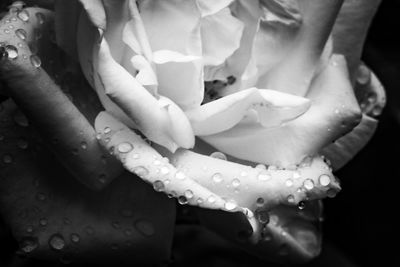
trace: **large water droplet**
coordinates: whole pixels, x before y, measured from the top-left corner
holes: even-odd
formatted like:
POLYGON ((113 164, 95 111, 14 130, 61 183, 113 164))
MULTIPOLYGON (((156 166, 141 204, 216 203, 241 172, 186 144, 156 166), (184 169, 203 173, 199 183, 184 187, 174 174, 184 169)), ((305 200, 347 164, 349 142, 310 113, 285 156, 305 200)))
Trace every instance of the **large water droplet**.
POLYGON ((138 220, 135 224, 136 229, 141 233, 146 236, 150 236, 154 235, 155 231, 154 226, 149 222, 145 220, 138 220))
POLYGON ((5 50, 7 54, 9 59, 16 59, 18 56, 18 50, 15 46, 11 45, 7 45, 5 48, 5 50))
POLYGON ((319 177, 319 182, 321 186, 328 186, 330 184, 331 180, 330 176, 326 174, 324 174, 319 177))
POLYGON ((15 32, 16 36, 22 40, 26 40, 27 36, 27 34, 25 30, 23 29, 17 29, 15 32))
POLYGON ((210 156, 210 157, 222 160, 227 160, 227 158, 225 154, 221 152, 213 152, 210 156))
POLYGON ((158 180, 154 182, 153 185, 154 190, 158 192, 162 192, 163 191, 165 187, 163 182, 159 180, 158 180))
POLYGON ((36 55, 31 55, 30 57, 30 61, 32 65, 36 68, 39 68, 41 65, 41 59, 36 55))
POLYGON ((232 186, 235 187, 239 187, 241 183, 239 179, 235 179, 233 180, 232 181, 232 186))
POLYGON ((27 253, 31 253, 33 251, 39 246, 38 239, 35 237, 24 237, 20 242, 20 248, 23 252, 27 253))
POLYGON ((49 240, 49 246, 53 249, 58 251, 62 250, 65 246, 65 242, 63 236, 60 234, 55 234, 51 236, 49 240))
POLYGON ((188 202, 187 198, 184 196, 179 196, 178 199, 178 203, 182 205, 189 203, 188 202))
POLYGON ((189 199, 193 198, 194 194, 191 190, 186 190, 184 193, 185 197, 188 199, 189 199))
POLYGON ((309 179, 306 179, 303 184, 304 188, 308 190, 312 190, 314 188, 314 184, 313 180, 309 179))
POLYGON ((265 198, 260 198, 262 197, 258 198, 257 197, 256 204, 258 206, 263 206, 265 202, 264 199, 265 198))
POLYGON ((230 211, 231 211, 237 208, 237 206, 236 202, 232 200, 229 200, 225 202, 224 206, 225 210, 230 211))
POLYGON ((30 18, 29 12, 27 10, 23 10, 21 11, 17 14, 18 18, 25 22, 27 22, 30 18))
POLYGON ((70 240, 74 243, 79 243, 80 241, 80 236, 78 234, 74 233, 73 232, 70 236, 70 240))
POLYGON ((118 145, 118 151, 121 153, 127 153, 133 150, 133 145, 127 142, 125 142, 118 145))
POLYGON ((223 178, 221 174, 220 173, 216 173, 212 175, 212 179, 215 183, 219 183, 223 181, 223 178))
POLYGON ((149 174, 149 172, 146 168, 142 166, 137 166, 139 167, 135 167, 133 170, 134 173, 140 177, 143 178, 149 174))

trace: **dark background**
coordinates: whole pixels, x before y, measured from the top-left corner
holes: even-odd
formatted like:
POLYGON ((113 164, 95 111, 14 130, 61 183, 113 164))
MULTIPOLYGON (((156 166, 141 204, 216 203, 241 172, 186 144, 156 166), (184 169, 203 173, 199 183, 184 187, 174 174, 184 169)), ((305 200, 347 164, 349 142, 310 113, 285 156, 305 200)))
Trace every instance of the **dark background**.
MULTIPOLYGON (((400 54, 400 42, 399 38, 400 30, 400 1, 392 0, 384 0, 373 22, 365 47, 363 59, 374 71, 381 80, 386 89, 388 97, 388 104, 381 117, 379 127, 371 142, 345 167, 336 174, 342 181, 342 192, 334 199, 325 201, 325 209, 326 219, 324 224, 325 248, 321 256, 309 265, 316 266, 399 266, 397 253, 400 247, 398 243, 397 235, 400 225, 398 217, 400 209, 399 204, 400 154, 400 54)), ((4 257, 15 249, 14 243, 0 221, 0 237, 2 235, 0 257, 4 257)), ((247 262, 249 266, 267 266, 243 254, 238 262, 247 262)))

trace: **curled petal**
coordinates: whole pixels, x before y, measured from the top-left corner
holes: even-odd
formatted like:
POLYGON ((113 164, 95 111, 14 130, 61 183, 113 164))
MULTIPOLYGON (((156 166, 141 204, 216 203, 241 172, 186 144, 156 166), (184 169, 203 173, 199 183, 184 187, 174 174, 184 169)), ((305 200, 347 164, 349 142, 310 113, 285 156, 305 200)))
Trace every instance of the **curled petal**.
POLYGON ((173 151, 180 147, 191 148, 194 144, 194 136, 189 122, 183 112, 177 106, 174 112, 169 112, 169 106, 161 106, 159 102, 133 77, 119 64, 112 57, 106 40, 103 38, 101 42, 98 57, 98 75, 101 82, 107 95, 122 108, 129 117, 133 119, 141 131, 151 140, 164 146, 173 151), (178 137, 176 134, 175 128, 180 128, 181 132, 178 137))
POLYGON ((227 131, 213 135, 200 137, 220 151, 241 159, 267 164, 286 166, 299 163, 304 157, 316 154, 324 147, 353 129, 359 122, 361 118, 361 112, 348 77, 347 68, 344 58, 339 56, 333 56, 327 66, 315 79, 307 96, 313 103, 308 111, 296 119, 278 127, 265 129, 254 123, 241 123, 227 131))
MULTIPOLYGON (((107 24, 106 19, 106 13, 103 5, 102 0, 79 0, 89 17, 91 22, 94 26, 98 28, 105 29, 107 24)), ((66 2, 66 1, 58 0, 58 2, 66 2)), ((74 2, 72 1, 67 1, 69 2, 74 2)))
POLYGON ((201 136, 215 134, 230 129, 238 123, 252 110, 256 112, 256 120, 264 127, 274 127, 298 117, 308 110, 310 103, 307 99, 271 90, 251 88, 224 97, 203 105, 196 109, 189 110, 185 112, 191 122, 195 134, 201 136))
POLYGON ((196 0, 196 3, 203 17, 207 16, 212 15, 218 12, 224 8, 225 8, 233 2, 233 0, 222 0, 218 1, 212 0, 196 0))

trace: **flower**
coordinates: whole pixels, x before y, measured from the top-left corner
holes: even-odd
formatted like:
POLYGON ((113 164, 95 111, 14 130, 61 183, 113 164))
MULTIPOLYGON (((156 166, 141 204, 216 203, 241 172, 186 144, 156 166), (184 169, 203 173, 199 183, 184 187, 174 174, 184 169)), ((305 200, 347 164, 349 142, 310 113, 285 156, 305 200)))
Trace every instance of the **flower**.
MULTIPOLYGON (((345 57, 335 53, 343 52, 349 57, 346 43, 341 43, 343 31, 347 31, 347 11, 353 8, 352 4, 345 5, 339 15, 339 23, 333 26, 343 1, 298 2, 293 0, 227 1, 189 0, 97 1, 57 1, 55 5, 56 17, 57 42, 65 51, 79 59, 83 72, 107 111, 99 113, 94 124, 101 145, 114 155, 126 169, 153 185, 154 189, 177 198, 179 203, 245 214, 246 220, 227 228, 215 223, 220 215, 204 216, 205 222, 232 239, 238 229, 249 226, 254 233, 245 245, 249 251, 258 251, 270 260, 277 256, 273 249, 261 242, 267 233, 277 238, 273 246, 285 245, 293 259, 308 259, 318 254, 320 243, 318 229, 314 226, 320 215, 320 207, 315 201, 308 217, 287 206, 303 208, 304 200, 318 200, 326 196, 333 196, 341 189, 324 155, 333 161, 333 168, 340 168, 359 151, 372 135, 377 122, 368 115, 377 115, 384 104, 384 94, 377 80, 363 64, 355 73, 357 56, 348 67, 345 57), (228 155, 220 154, 209 157, 201 154, 207 149, 203 142, 228 155), (354 78, 362 92, 356 96, 352 88, 354 78), (297 218, 303 224, 295 224, 293 218, 297 218), (278 218, 274 223, 269 223, 271 217, 278 218), (71 15, 76 17, 71 26, 71 15), (377 99, 370 101, 371 94, 377 99), (153 142, 152 146, 142 139, 153 142)), ((65 157, 65 164, 71 171, 88 168, 81 163, 91 159, 95 167, 100 162, 92 127, 54 85, 49 85, 47 74, 28 69, 18 60, 7 62, 12 72, 24 71, 25 76, 41 78, 33 97, 41 95, 40 103, 45 102, 51 107, 57 102, 57 113, 37 112, 35 106, 24 101, 23 90, 13 89, 10 95, 38 122, 51 119, 65 123, 71 131, 61 136, 63 149, 55 149, 56 156, 65 156, 65 147, 76 146, 79 139, 76 128, 82 128, 83 135, 92 142, 81 144, 88 153, 84 161, 70 160, 70 156, 65 157), (40 86, 42 82, 55 93, 48 97, 40 86), (69 108, 75 112, 70 121, 64 116, 69 108)), ((107 176, 108 182, 119 175, 119 166, 106 165, 107 176)), ((60 134, 60 123, 56 123, 41 132, 47 135, 60 134)), ((92 171, 87 177, 74 173, 89 186, 93 185, 92 171)), ((17 16, 27 11, 18 10, 17 16)), ((42 24, 39 15, 36 24, 42 24)), ((30 45, 36 41, 28 39, 30 45)))

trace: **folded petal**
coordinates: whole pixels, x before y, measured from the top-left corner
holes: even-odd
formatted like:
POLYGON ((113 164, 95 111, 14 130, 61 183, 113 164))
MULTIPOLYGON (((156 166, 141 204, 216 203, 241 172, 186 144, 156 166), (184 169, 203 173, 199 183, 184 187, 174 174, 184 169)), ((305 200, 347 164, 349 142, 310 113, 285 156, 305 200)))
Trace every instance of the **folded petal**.
POLYGON ((227 131, 218 134, 200 137, 220 151, 241 159, 255 162, 285 166, 298 163, 307 156, 316 154, 324 147, 348 132, 360 122, 361 113, 350 83, 344 58, 339 56, 333 56, 328 65, 315 79, 307 96, 312 102, 310 109, 300 117, 278 127, 265 129, 254 123, 241 123, 227 131))
MULTIPOLYGON (((98 28, 105 29, 107 24, 106 17, 106 13, 103 5, 102 0, 79 0, 89 17, 91 22, 94 26, 98 28)), ((65 2, 67 1, 60 1, 60 0, 57 2, 65 2)), ((67 2, 72 2, 73 1, 69 1, 67 2)), ((60 12, 62 12, 61 9, 60 12)))
POLYGON ((216 13, 225 8, 233 2, 233 0, 222 0, 218 1, 212 0, 196 0, 196 3, 203 17, 215 14, 216 13))
MULTIPOLYGON (((200 29, 200 21, 201 17, 195 1, 171 0, 153 0, 149 1, 141 1, 139 6, 140 12, 152 50, 168 50, 177 52, 184 55, 198 57, 202 57, 202 47, 200 29)), ((203 65, 201 60, 196 60, 181 63, 174 61, 156 65, 156 71, 159 83, 158 93, 161 95, 168 97, 184 109, 200 105, 203 100, 204 93, 203 72, 203 65)))
POLYGON ((251 88, 221 98, 203 105, 196 109, 188 110, 185 112, 191 122, 195 135, 199 136, 215 134, 229 129, 233 127, 241 121, 249 112, 254 111, 257 116, 257 121, 264 127, 274 127, 298 117, 304 113, 310 107, 310 103, 307 99, 271 90, 251 88))
POLYGON ((169 106, 173 107, 173 101, 166 106, 162 106, 157 99, 152 96, 143 86, 120 65, 114 59, 111 55, 107 42, 104 37, 101 42, 98 57, 97 73, 106 94, 125 111, 147 138, 174 151, 179 147, 191 148, 194 144, 194 136, 189 121, 181 110, 175 105, 175 112, 169 112, 169 106), (181 128, 181 130, 178 136, 176 131, 172 129, 181 128))

